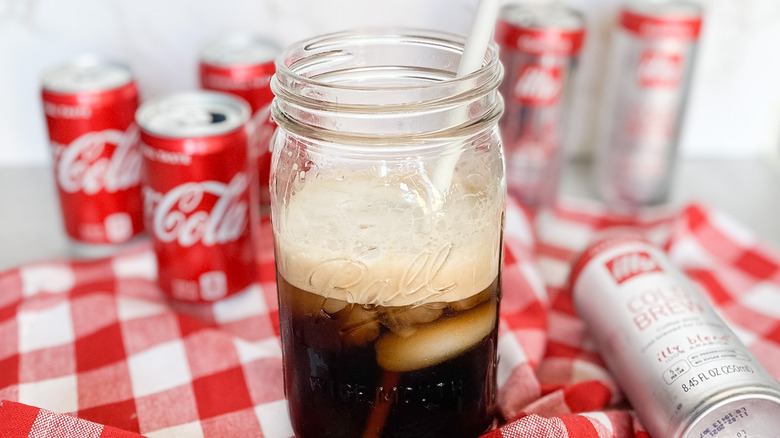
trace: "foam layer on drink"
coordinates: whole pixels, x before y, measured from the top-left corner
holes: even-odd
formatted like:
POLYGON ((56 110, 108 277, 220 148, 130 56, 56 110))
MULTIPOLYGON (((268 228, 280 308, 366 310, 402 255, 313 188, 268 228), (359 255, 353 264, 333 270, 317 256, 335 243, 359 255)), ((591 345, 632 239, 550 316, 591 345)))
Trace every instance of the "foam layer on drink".
POLYGON ((388 306, 403 306, 431 302, 452 302, 465 299, 487 288, 495 279, 499 271, 503 193, 491 179, 471 172, 468 177, 454 180, 444 202, 423 174, 411 172, 383 178, 358 173, 306 182, 295 191, 287 204, 281 205, 274 217, 279 273, 294 286, 323 296, 353 303, 388 306))

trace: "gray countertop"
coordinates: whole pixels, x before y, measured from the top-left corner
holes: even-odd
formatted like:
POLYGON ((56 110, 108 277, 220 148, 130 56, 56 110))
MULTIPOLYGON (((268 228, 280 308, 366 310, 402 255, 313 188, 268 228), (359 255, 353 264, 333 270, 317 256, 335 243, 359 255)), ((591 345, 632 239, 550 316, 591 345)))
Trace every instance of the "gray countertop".
MULTIPOLYGON (((675 206, 695 201, 703 203, 731 217, 755 233, 757 237, 771 247, 780 249, 780 169, 774 163, 764 160, 683 160, 679 163, 670 203, 675 206)), ((0 167, 0 271, 31 261, 57 259, 74 256, 62 228, 60 214, 51 169, 47 166, 0 167)), ((566 196, 595 199, 589 164, 573 161, 566 167, 561 184, 561 193, 566 196)))

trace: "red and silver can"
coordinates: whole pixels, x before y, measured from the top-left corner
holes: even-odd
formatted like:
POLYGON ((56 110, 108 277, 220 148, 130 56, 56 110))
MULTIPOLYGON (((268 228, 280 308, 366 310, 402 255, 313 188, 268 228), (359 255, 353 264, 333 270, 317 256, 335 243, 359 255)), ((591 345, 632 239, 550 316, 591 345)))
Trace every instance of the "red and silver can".
POLYGON ((548 203, 555 197, 564 156, 564 130, 570 106, 572 88, 571 84, 585 36, 585 26, 581 13, 560 4, 508 4, 501 9, 495 32, 495 38, 501 49, 500 55, 506 75, 499 89, 505 101, 505 110, 500 122, 500 129, 506 157, 508 191, 525 205, 540 206, 548 203))
POLYGON ((596 160, 597 183, 601 196, 608 205, 617 210, 632 210, 642 206, 663 202, 667 199, 677 152, 683 115, 702 21, 702 6, 684 1, 637 2, 624 6, 620 13, 618 27, 613 37, 610 60, 607 73, 596 160))
POLYGON ((595 340, 600 353, 645 427, 652 436, 673 438, 732 437, 776 437, 780 428, 780 387, 714 310, 711 304, 679 270, 673 266, 662 251, 638 237, 627 235, 614 235, 595 241, 580 257, 573 267, 570 283, 575 306, 595 340))
POLYGON ((270 141, 276 127, 270 113, 270 104, 273 99, 273 94, 270 88, 270 81, 275 71, 274 59, 281 53, 281 47, 271 40, 259 36, 247 34, 230 34, 211 41, 204 46, 199 57, 200 84, 202 89, 225 92, 240 97, 248 102, 254 115, 249 125, 250 131, 249 139, 251 159, 257 163, 257 175, 260 192, 260 203, 264 206, 270 206, 269 182, 270 172, 270 141))
POLYGON ((79 254, 87 256, 106 255, 143 232, 143 218, 141 184, 141 155, 137 144, 138 130, 134 122, 134 114, 138 106, 138 90, 131 71, 126 65, 90 56, 84 56, 48 69, 42 76, 42 100, 53 153, 54 171, 65 229, 79 254))
POLYGON ((250 108, 245 102, 227 94, 206 91, 174 95, 145 103, 137 110, 136 119, 141 129, 141 145, 145 170, 144 195, 147 228, 151 233, 158 264, 158 278, 161 289, 174 298, 187 301, 213 301, 243 290, 256 280, 255 254, 251 236, 250 217, 253 204, 248 165, 247 122, 250 116, 250 108))

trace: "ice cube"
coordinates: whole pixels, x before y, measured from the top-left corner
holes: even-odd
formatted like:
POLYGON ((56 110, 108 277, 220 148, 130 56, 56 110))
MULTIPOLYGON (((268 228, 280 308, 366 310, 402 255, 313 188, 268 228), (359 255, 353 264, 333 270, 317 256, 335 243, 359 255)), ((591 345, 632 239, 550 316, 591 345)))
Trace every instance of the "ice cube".
POLYGON ((337 313, 347 307, 348 303, 345 301, 332 298, 327 298, 321 295, 309 292, 299 289, 295 289, 294 293, 290 294, 291 298, 291 306, 294 314, 304 316, 302 315, 310 316, 321 315, 323 311, 329 317, 337 313))
POLYGON ((391 332, 385 334, 378 339, 375 344, 377 362, 384 370, 402 372, 411 371, 432 366, 453 358, 470 349, 483 339, 494 329, 496 322, 496 303, 492 301, 456 316, 420 326, 415 332, 406 337, 391 332))
POLYGON ((382 323, 395 333, 403 337, 407 337, 414 333, 419 325, 429 323, 440 317, 443 312, 444 303, 430 303, 414 307, 388 308, 381 316, 382 323))
POLYGON ((347 307, 348 303, 345 301, 332 298, 328 298, 323 301, 321 305, 321 309, 326 313, 330 315, 333 315, 341 311, 347 307))
POLYGON ((472 308, 486 301, 490 298, 491 294, 490 289, 486 289, 481 292, 464 299, 450 303, 450 308, 457 312, 464 311, 472 308))
POLYGON ((364 308, 362 306, 353 304, 351 307, 343 311, 339 316, 339 322, 341 326, 339 333, 342 340, 345 344, 360 346, 365 345, 377 338, 380 332, 380 325, 375 312, 364 308))

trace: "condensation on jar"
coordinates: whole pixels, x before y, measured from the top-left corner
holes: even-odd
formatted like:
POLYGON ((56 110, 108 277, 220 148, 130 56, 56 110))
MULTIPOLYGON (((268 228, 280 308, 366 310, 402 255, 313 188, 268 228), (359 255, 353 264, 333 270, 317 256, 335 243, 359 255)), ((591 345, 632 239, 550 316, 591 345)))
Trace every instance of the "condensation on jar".
POLYGON ((479 71, 454 80, 465 40, 445 33, 403 30, 350 32, 323 36, 289 47, 280 58, 272 85, 276 98, 271 110, 279 126, 273 146, 271 197, 286 391, 294 430, 299 437, 402 437, 413 431, 420 436, 477 436, 489 426, 494 409, 496 342, 505 186, 503 154, 496 124, 504 106, 497 90, 503 72, 492 44, 479 71))

